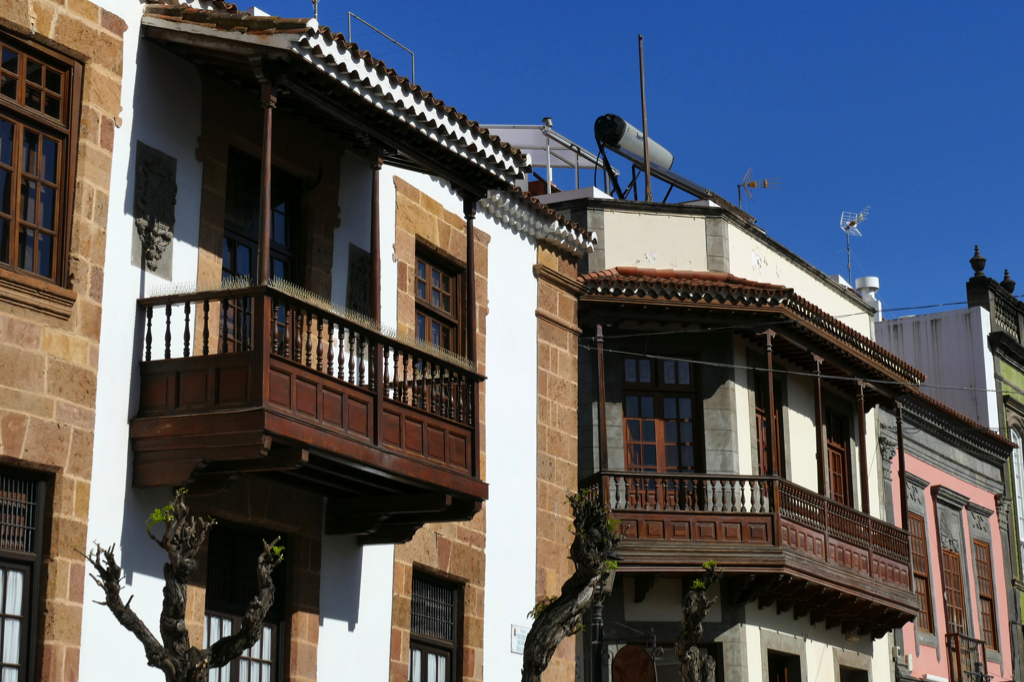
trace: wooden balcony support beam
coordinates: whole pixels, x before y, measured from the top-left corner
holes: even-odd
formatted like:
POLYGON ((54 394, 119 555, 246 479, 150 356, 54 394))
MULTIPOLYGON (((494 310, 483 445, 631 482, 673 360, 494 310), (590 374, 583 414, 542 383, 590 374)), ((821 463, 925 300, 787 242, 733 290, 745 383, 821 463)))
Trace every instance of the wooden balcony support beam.
POLYGON ((775 403, 773 369, 773 352, 772 343, 776 333, 769 329, 762 333, 765 337, 766 346, 768 397, 767 436, 768 446, 771 451, 768 458, 771 468, 770 475, 780 475, 781 471, 778 448, 776 446, 776 438, 774 418, 775 414, 775 403))
POLYGON ((864 386, 864 381, 857 381, 858 391, 856 403, 859 432, 859 441, 858 445, 861 495, 861 511, 865 514, 870 514, 869 483, 869 477, 867 469, 867 445, 864 386))

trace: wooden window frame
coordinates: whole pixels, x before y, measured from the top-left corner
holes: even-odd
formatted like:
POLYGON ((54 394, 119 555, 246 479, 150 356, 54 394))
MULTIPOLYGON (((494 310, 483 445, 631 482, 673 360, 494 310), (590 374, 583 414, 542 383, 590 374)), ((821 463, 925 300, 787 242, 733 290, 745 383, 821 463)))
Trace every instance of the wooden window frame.
POLYGON ((970 629, 968 620, 964 590, 962 557, 960 553, 943 547, 941 553, 941 562, 943 574, 944 596, 944 605, 948 626, 952 632, 969 635, 970 629))
MULTIPOLYGON (((685 359, 665 360, 645 358, 625 358, 622 365, 623 371, 622 412, 623 418, 624 470, 642 473, 705 473, 706 467, 702 423, 702 403, 698 365, 685 359), (692 441, 694 466, 693 471, 677 470, 668 472, 665 454, 665 419, 664 402, 666 398, 689 398, 691 402, 692 441), (648 419, 655 421, 656 471, 630 465, 630 445, 647 444, 642 435, 642 422, 648 419), (654 417, 627 417, 627 400, 636 397, 640 402, 644 398, 652 398, 654 402, 654 417), (635 419, 641 420, 641 441, 634 442, 629 439, 629 422, 635 419), (640 381, 642 363, 649 363, 651 380, 647 382, 640 381), (689 382, 679 383, 680 363, 686 363, 689 382), (631 363, 636 381, 628 381, 631 363), (669 373, 674 377, 674 383, 668 382, 669 373), (671 363, 672 372, 667 371, 671 363)), ((680 444, 678 427, 675 444, 680 444)), ((677 416, 674 421, 681 423, 686 421, 677 416)))
MULTIPOLYGON (((43 46, 0 29, 0 43, 20 52, 17 101, 5 96, 0 96, 0 116, 15 123, 12 163, 13 175, 11 182, 11 210, 8 216, 10 227, 8 239, 8 263, 0 262, 0 270, 26 276, 64 288, 70 288, 70 248, 72 237, 75 187, 77 175, 77 158, 80 123, 83 67, 80 63, 43 46), (60 166, 56 174, 57 195, 55 201, 53 228, 54 241, 51 256, 51 276, 39 274, 37 266, 25 270, 18 266, 18 243, 20 216, 21 132, 26 126, 37 133, 57 139, 63 147, 58 154, 60 166), (59 121, 22 103, 26 86, 25 69, 27 57, 64 73, 61 96, 61 117, 59 121)), ((33 248, 34 260, 38 260, 38 248, 33 248)))
POLYGON ((930 570, 928 550, 926 520, 920 515, 912 512, 908 512, 913 568, 914 589, 919 601, 919 617, 915 624, 915 628, 923 633, 934 634, 935 630, 934 617, 932 605, 930 570), (920 538, 916 532, 916 524, 920 524, 920 538), (919 541, 921 550, 917 552, 914 545, 919 541))
MULTIPOLYGON (((755 375, 754 384, 755 401, 754 418, 759 475, 767 475, 768 468, 771 463, 768 459, 769 452, 766 446, 767 436, 767 412, 769 408, 767 390, 767 375, 760 373, 755 375)), ((784 384, 781 378, 775 377, 774 382, 773 393, 775 408, 773 427, 774 438, 778 451, 779 470, 774 474, 782 478, 786 478, 787 471, 786 460, 786 452, 783 415, 783 402, 781 398, 784 384)))
POLYGON ((828 497, 836 503, 854 509, 854 490, 852 456, 852 448, 850 442, 850 421, 847 415, 837 411, 827 409, 824 411, 825 421, 826 458, 828 456, 828 497), (841 446, 844 454, 842 461, 843 466, 842 477, 844 499, 840 500, 836 498, 835 488, 833 484, 836 473, 832 465, 833 443, 837 446, 841 446), (831 438, 833 421, 841 425, 842 431, 841 440, 831 438))
MULTIPOLYGON (((467 344, 464 326, 466 300, 466 269, 444 258, 439 254, 418 244, 416 249, 412 275, 413 298, 415 303, 414 334, 426 342, 431 343, 429 330, 432 323, 438 324, 440 329, 449 328, 451 336, 451 347, 446 349, 458 355, 464 355, 467 344), (451 290, 448 294, 451 299, 451 311, 446 311, 440 306, 435 306, 429 298, 434 289, 431 275, 436 272, 440 278, 448 277, 451 283, 451 290), (419 323, 421 316, 424 320, 423 337, 419 336, 419 323), (424 297, 420 297, 420 288, 423 284, 424 297), (419 275, 423 264, 423 278, 419 275)), ((438 289, 439 296, 445 295, 442 289, 438 289)), ((438 346, 445 347, 442 342, 438 346)))
MULTIPOLYGON (((447 680, 438 680, 438 682, 455 682, 462 679, 461 641, 462 633, 460 625, 463 607, 463 586, 458 584, 415 571, 412 579, 447 590, 452 591, 452 612, 451 623, 452 637, 451 641, 414 632, 412 620, 413 606, 410 605, 409 652, 409 664, 408 679, 412 680, 412 667, 413 659, 412 650, 416 648, 425 654, 431 651, 448 655, 447 680)), ((426 669, 427 659, 424 655, 421 659, 421 682, 426 682, 426 669)), ((411 602, 415 601, 415 596, 411 593, 410 598, 411 602)))
POLYGON ((978 587, 979 623, 983 640, 987 649, 999 653, 998 621, 996 611, 994 579, 992 564, 991 546, 987 541, 974 539, 972 549, 975 565, 975 577, 978 587))

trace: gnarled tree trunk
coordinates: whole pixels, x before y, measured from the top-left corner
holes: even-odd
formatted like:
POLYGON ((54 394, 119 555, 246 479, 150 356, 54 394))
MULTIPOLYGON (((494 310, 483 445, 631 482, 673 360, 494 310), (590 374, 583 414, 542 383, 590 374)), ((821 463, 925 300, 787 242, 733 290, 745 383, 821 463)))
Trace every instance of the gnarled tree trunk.
POLYGON ((607 508, 602 505, 596 495, 581 493, 568 496, 574 513, 574 527, 575 537, 570 548, 570 556, 576 567, 575 573, 563 584, 560 596, 548 602, 540 602, 534 610, 535 620, 525 642, 522 676, 523 682, 539 682, 561 640, 579 630, 582 617, 614 565, 611 558, 619 540, 617 526, 609 517, 607 508))
POLYGON ((703 637, 703 621, 710 609, 717 599, 708 597, 707 590, 722 577, 714 563, 710 561, 704 565, 705 573, 695 581, 683 600, 682 630, 675 644, 675 652, 680 663, 679 671, 682 682, 715 682, 716 664, 715 659, 701 651, 697 645, 703 637))
POLYGON ((105 600, 100 604, 107 606, 117 620, 142 643, 149 666, 163 670, 167 682, 206 682, 208 669, 226 665, 254 645, 261 635, 261 624, 273 602, 275 589, 270 575, 283 559, 283 547, 278 545, 279 537, 269 544, 264 541, 264 550, 256 564, 258 590, 243 617, 241 627, 237 633, 219 640, 207 649, 199 649, 191 645, 185 622, 187 599, 187 587, 197 568, 196 555, 215 522, 191 516, 183 500, 185 491, 180 489, 171 505, 154 512, 150 519, 150 526, 162 522, 167 525, 160 539, 149 533, 151 538, 167 552, 169 561, 163 568, 165 582, 160 623, 160 642, 130 607, 131 597, 126 603, 121 599, 122 570, 115 558, 114 546, 104 549, 99 544, 85 556, 95 572, 92 577, 105 593, 105 600))

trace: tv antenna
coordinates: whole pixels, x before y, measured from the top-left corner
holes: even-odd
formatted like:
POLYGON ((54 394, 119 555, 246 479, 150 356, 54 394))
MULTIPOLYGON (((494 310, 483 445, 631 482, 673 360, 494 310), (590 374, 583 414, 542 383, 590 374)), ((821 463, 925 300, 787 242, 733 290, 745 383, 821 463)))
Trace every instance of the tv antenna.
POLYGON ((857 227, 867 220, 868 212, 871 206, 866 206, 860 213, 848 212, 843 212, 841 216, 841 228, 846 234, 848 262, 848 269, 849 285, 853 287, 851 259, 850 236, 863 236, 857 227))
POLYGON ((744 191, 752 202, 753 198, 750 190, 756 188, 781 188, 781 178, 769 178, 758 181, 752 179, 752 168, 749 168, 741 183, 737 185, 738 195, 738 207, 742 210, 742 195, 744 191))

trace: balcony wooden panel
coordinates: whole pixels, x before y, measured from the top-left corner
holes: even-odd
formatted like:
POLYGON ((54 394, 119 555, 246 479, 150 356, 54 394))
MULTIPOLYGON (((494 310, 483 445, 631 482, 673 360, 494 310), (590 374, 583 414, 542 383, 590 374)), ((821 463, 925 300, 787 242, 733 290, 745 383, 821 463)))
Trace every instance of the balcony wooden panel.
POLYGON ((905 531, 776 477, 727 476, 606 472, 589 479, 582 487, 591 494, 600 495, 620 524, 623 535, 618 551, 621 572, 639 574, 689 573, 699 571, 703 561, 714 559, 724 571, 734 596, 744 594, 740 601, 778 602, 780 609, 795 608, 806 615, 824 608, 819 617, 837 613, 835 624, 849 631, 871 632, 874 637, 914 619, 918 603, 911 589, 909 537, 905 531), (824 609, 831 602, 844 606, 839 609, 824 609))
MULTIPOLYGON (((135 486, 197 485, 205 477, 257 472, 346 499, 377 497, 398 500, 401 496, 439 493, 452 500, 424 518, 469 519, 487 496, 487 485, 479 478, 479 454, 472 397, 483 377, 454 362, 386 336, 368 327, 265 286, 245 289, 163 297, 139 301, 144 324, 138 412, 130 428, 135 458, 133 480, 135 486)), ((416 518, 396 510, 403 529, 414 528, 416 518)), ((387 529, 388 521, 372 525, 375 530, 387 529)), ((356 527, 340 520, 335 527, 356 527)))

